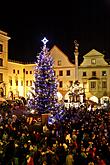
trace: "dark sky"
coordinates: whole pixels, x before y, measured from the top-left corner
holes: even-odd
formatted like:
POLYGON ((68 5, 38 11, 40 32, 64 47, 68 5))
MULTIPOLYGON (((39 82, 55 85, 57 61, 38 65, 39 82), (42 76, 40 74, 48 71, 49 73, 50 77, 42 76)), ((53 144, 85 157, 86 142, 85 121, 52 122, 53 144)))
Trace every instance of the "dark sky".
POLYGON ((42 45, 41 41, 45 35, 49 41, 47 45, 50 50, 55 43, 64 53, 66 53, 71 60, 74 60, 74 40, 77 40, 79 43, 79 50, 80 54, 79 56, 79 60, 82 60, 82 56, 89 51, 94 48, 100 51, 106 55, 106 58, 108 58, 110 53, 110 4, 109 0, 74 0, 65 2, 51 0, 51 3, 47 0, 43 1, 42 0, 34 2, 35 1, 17 1, 13 2, 9 2, 3 1, 1 5, 0 14, 0 29, 7 32, 11 38, 9 42, 9 59, 12 59, 24 61, 36 61, 36 54, 40 52, 42 45))

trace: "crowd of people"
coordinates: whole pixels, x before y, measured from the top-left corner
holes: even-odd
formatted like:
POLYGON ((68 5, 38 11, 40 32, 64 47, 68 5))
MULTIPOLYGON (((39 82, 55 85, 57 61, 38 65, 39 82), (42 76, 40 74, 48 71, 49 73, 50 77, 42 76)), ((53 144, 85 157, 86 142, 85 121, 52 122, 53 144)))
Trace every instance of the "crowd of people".
POLYGON ((24 115, 18 116, 14 114, 8 113, 3 117, 3 119, 1 115, 0 122, 0 165, 110 165, 110 113, 109 108, 103 109, 95 109, 97 110, 91 109, 89 112, 86 106, 81 107, 65 109, 64 112, 63 117, 50 125, 47 121, 45 124, 38 124, 37 118, 31 118, 24 115))

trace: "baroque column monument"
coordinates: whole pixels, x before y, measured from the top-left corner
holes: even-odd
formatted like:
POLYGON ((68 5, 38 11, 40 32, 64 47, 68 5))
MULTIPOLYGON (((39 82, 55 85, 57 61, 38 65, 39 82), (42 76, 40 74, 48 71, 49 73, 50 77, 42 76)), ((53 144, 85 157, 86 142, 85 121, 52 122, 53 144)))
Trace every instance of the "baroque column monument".
POLYGON ((78 57, 79 53, 78 49, 79 45, 77 41, 77 40, 74 41, 75 47, 74 53, 75 57, 75 82, 78 81, 78 57))

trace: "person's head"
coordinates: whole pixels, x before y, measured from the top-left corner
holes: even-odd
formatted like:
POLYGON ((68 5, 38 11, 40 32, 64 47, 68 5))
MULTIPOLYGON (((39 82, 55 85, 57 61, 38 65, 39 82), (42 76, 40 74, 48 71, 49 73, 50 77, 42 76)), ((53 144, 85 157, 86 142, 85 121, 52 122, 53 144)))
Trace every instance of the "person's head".
POLYGON ((46 160, 45 162, 44 160, 42 165, 47 165, 46 160))
POLYGON ((88 165, 94 165, 94 162, 89 162, 88 165))

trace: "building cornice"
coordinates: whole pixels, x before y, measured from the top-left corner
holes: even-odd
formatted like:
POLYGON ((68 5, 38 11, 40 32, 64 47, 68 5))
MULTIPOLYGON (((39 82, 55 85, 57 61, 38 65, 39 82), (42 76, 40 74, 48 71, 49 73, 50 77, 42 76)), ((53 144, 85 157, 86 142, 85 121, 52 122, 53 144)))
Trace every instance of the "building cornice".
POLYGON ((109 68, 110 66, 110 65, 106 65, 108 66, 81 66, 77 67, 80 69, 85 68, 83 69, 94 68, 109 68))

